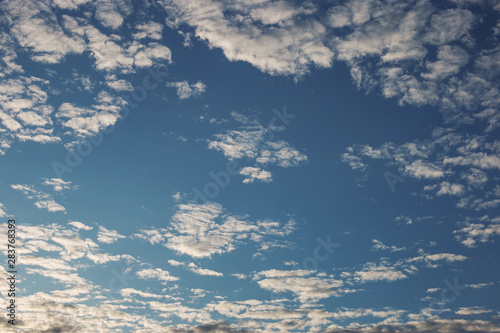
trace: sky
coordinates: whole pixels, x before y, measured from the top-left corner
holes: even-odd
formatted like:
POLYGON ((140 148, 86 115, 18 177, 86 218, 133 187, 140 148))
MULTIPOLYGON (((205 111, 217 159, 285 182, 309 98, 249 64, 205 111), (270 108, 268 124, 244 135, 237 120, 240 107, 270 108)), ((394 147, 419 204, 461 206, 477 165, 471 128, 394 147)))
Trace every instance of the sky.
POLYGON ((7 277, 8 220, 16 220, 16 296, 8 296, 7 283, 1 291, 4 310, 14 298, 17 312, 13 326, 5 309, 0 319, 1 332, 162 332, 171 333, 234 332, 500 332, 500 183, 500 2, 493 0, 341 0, 337 1, 249 0, 3 0, 0 5, 0 217, 2 224, 1 276, 7 277))

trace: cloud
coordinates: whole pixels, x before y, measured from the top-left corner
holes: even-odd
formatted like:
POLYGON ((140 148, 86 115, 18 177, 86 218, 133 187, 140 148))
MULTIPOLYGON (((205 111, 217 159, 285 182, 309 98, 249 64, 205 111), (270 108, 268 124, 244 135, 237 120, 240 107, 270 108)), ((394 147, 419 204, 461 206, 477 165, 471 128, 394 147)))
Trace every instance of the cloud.
POLYGON ((437 263, 436 262, 444 261, 447 262, 452 262, 463 261, 467 259, 467 257, 462 255, 458 255, 449 253, 439 253, 435 254, 423 254, 423 255, 407 259, 407 262, 423 262, 427 263, 427 266, 430 267, 435 268, 439 267, 437 263))
POLYGON ((111 244, 122 238, 126 238, 127 237, 120 234, 115 230, 109 230, 103 226, 99 226, 99 230, 97 236, 98 241, 102 243, 111 244))
POLYGON ((373 245, 372 247, 372 251, 385 250, 390 250, 391 252, 395 252, 407 249, 404 247, 399 248, 395 246, 388 246, 384 244, 380 241, 375 239, 372 240, 373 245))
POLYGON ((115 124, 119 118, 120 107, 125 106, 125 101, 120 97, 116 97, 103 90, 95 99, 96 103, 89 108, 79 107, 69 103, 62 103, 55 115, 56 118, 58 118, 62 125, 73 131, 75 136, 83 137, 89 135, 97 133, 106 128, 115 124))
POLYGON ((101 0, 96 3, 96 7, 95 16, 98 21, 104 26, 115 30, 121 26, 124 20, 124 16, 129 15, 133 10, 132 3, 128 0, 101 0))
POLYGON ((435 320, 419 321, 412 321, 404 323, 369 324, 356 328, 347 328, 335 327, 332 329, 327 329, 324 333, 355 333, 359 332, 378 333, 390 331, 395 332, 421 332, 425 333, 440 332, 446 332, 455 333, 473 331, 486 332, 497 332, 500 328, 496 323, 486 321, 478 320, 448 319, 433 319, 435 320))
POLYGON ((59 178, 53 178, 49 179, 45 178, 41 178, 44 180, 43 185, 50 186, 52 186, 54 191, 59 192, 60 192, 65 189, 71 189, 72 187, 70 186, 71 182, 69 181, 65 181, 59 178))
MULTIPOLYGON (((477 8, 455 2, 446 8, 438 7, 428 0, 410 3, 403 3, 374 0, 367 2, 351 0, 321 8, 311 3, 293 4, 287 1, 265 2, 248 2, 233 4, 216 1, 207 1, 201 6, 193 1, 174 0, 163 4, 170 18, 166 21, 172 28, 179 28, 184 24, 194 29, 196 36, 214 48, 220 48, 229 61, 246 61, 264 72, 275 75, 292 75, 299 78, 307 73, 311 67, 330 67, 335 60, 344 62, 349 66, 354 83, 368 91, 378 90, 384 97, 397 99, 400 105, 406 104, 439 106, 442 112, 453 116, 461 122, 471 122, 473 115, 464 112, 484 111, 478 118, 488 122, 489 131, 500 123, 496 112, 492 112, 500 103, 499 83, 488 73, 499 73, 494 61, 500 49, 493 44, 483 42, 483 34, 476 27, 481 15, 477 8)), ((493 28, 488 31, 488 38, 499 39, 493 28)), ((494 6, 492 2, 483 2, 483 11, 494 6)))
POLYGON ((151 293, 145 292, 131 288, 124 288, 120 290, 120 294, 125 297, 135 296, 136 295, 140 297, 147 298, 151 298, 160 299, 164 297, 163 295, 158 295, 151 293))
POLYGON ((113 75, 109 75, 107 76, 106 77, 106 84, 111 88, 116 91, 133 91, 134 89, 131 83, 128 81, 124 79, 117 79, 117 77, 113 75))
POLYGON ((263 170, 257 167, 245 167, 240 170, 240 174, 248 177, 243 180, 243 183, 252 183, 256 180, 258 180, 265 183, 268 183, 272 181, 272 175, 269 171, 263 170))
POLYGON ((34 203, 36 207, 38 207, 40 209, 45 209, 49 212, 56 212, 60 211, 62 212, 66 212, 66 211, 65 207, 64 207, 53 200, 39 200, 41 201, 37 201, 34 203))
POLYGON ((180 254, 185 254, 195 258, 210 257, 214 254, 221 254, 231 252, 248 239, 260 245, 260 251, 265 251, 278 246, 288 246, 286 242, 282 243, 277 238, 285 237, 294 231, 295 222, 291 220, 284 225, 277 222, 268 220, 251 222, 245 217, 234 216, 227 214, 221 205, 213 202, 203 204, 190 203, 177 205, 177 210, 171 220, 170 225, 167 229, 158 229, 144 230, 134 236, 148 241, 152 244, 161 243, 166 247, 180 254))
POLYGON ((186 81, 181 81, 183 82, 171 82, 167 83, 168 88, 169 87, 173 87, 177 89, 177 94, 180 100, 185 99, 196 97, 200 95, 206 91, 206 85, 199 81, 196 83, 190 84, 186 81))
POLYGON ((7 214, 5 211, 5 207, 1 202, 0 205, 0 218, 2 218, 8 215, 7 214))
POLYGON ((492 282, 488 282, 490 283, 481 283, 471 284, 467 284, 466 287, 475 289, 479 289, 491 286, 495 284, 492 282))
POLYGON ((293 6, 289 3, 284 1, 269 3, 264 2, 231 4, 212 1, 205 2, 201 5, 195 1, 172 1, 165 4, 165 8, 170 17, 169 23, 174 26, 178 26, 182 23, 186 23, 195 29, 195 35, 208 43, 210 47, 221 48, 228 61, 245 61, 265 72, 272 74, 282 74, 303 75, 308 72, 309 65, 321 67, 330 67, 334 52, 324 45, 323 39, 326 34, 326 29, 321 23, 309 17, 301 15, 316 12, 316 7, 310 3, 302 6, 293 6))
POLYGON ((137 33, 133 34, 133 38, 140 40, 140 39, 149 38, 156 40, 160 40, 162 38, 163 26, 163 25, 153 21, 149 21, 141 24, 136 25, 137 33))
POLYGON ((382 264, 377 266, 368 264, 363 270, 355 272, 356 279, 363 283, 377 281, 394 281, 407 278, 407 275, 402 272, 391 267, 386 266, 382 264))
POLYGON ((222 277, 223 275, 223 273, 218 272, 208 269, 201 268, 196 265, 197 264, 191 263, 188 266, 191 271, 199 275, 209 276, 213 276, 222 277))
POLYGON ((229 130, 224 133, 215 135, 213 140, 209 141, 209 149, 220 151, 230 160, 241 159, 246 158, 256 162, 259 166, 249 167, 245 167, 241 170, 247 177, 243 182, 252 182, 253 179, 271 180, 271 173, 265 170, 261 170, 260 166, 275 165, 282 167, 293 167, 301 165, 307 162, 307 156, 285 141, 273 139, 277 133, 284 130, 284 127, 278 127, 271 123, 269 127, 265 127, 255 118, 253 119, 237 112, 232 112, 231 115, 238 126, 237 129, 229 130))
POLYGON ((151 268, 149 269, 143 269, 136 272, 136 275, 141 279, 154 279, 159 281, 163 281, 163 283, 180 280, 178 279, 180 278, 173 276, 171 276, 169 272, 161 269, 160 268, 156 268, 156 269, 151 268))
POLYGON ((492 310, 491 310, 475 306, 477 307, 462 307, 457 311, 454 312, 457 314, 463 316, 476 315, 488 313, 492 312, 492 310))
POLYGON ((14 1, 4 2, 2 8, 5 14, 12 22, 10 33, 24 49, 31 51, 29 56, 36 62, 47 63, 52 64, 60 62, 66 55, 73 54, 81 54, 85 49, 85 43, 84 39, 75 34, 65 32, 58 23, 57 17, 49 6, 39 6, 36 1, 25 1, 21 3, 14 1))
POLYGON ((171 259, 167 261, 170 265, 175 266, 183 266, 186 265, 182 262, 181 262, 174 260, 171 259))
POLYGON ((78 230, 91 230, 94 228, 89 226, 88 226, 80 222, 76 221, 71 221, 73 222, 69 222, 68 224, 74 227, 78 230))
MULTIPOLYGON (((30 185, 14 184, 9 186, 13 189, 21 191, 25 195, 27 199, 35 200, 34 204, 37 208, 41 209, 45 209, 49 212, 61 212, 66 213, 65 207, 61 205, 54 200, 50 194, 37 190, 34 186, 30 185)), ((54 188, 62 185, 56 181, 57 185, 55 185, 49 181, 49 183, 44 185, 54 186, 54 188)), ((46 182, 48 181, 46 178, 46 182)), ((61 186, 61 190, 63 189, 61 186)))
POLYGON ((476 247, 478 244, 492 242, 496 236, 500 236, 500 218, 490 219, 487 215, 480 218, 475 221, 470 219, 463 223, 463 227, 457 230, 453 231, 455 235, 456 240, 463 244, 465 246, 471 248, 476 247))
POLYGON ((261 288, 273 291, 274 292, 283 292, 290 291, 296 295, 298 301, 303 302, 315 301, 332 296, 338 296, 341 292, 337 290, 344 284, 341 280, 337 280, 330 277, 309 276, 313 272, 302 270, 291 271, 277 270, 273 269, 268 271, 263 271, 255 274, 254 278, 261 288))

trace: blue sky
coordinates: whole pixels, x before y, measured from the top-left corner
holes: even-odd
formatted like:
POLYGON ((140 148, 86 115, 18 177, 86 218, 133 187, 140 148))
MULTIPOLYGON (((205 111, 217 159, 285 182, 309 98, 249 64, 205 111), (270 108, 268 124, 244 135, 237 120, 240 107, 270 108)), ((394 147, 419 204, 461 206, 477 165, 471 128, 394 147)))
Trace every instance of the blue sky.
MULTIPOLYGON (((500 4, 491 0, 408 1, 356 0, 314 2, 249 0, 217 1, 38 0, 1 2, 0 32, 0 218, 17 220, 18 290, 16 327, 1 318, 2 331, 26 332, 500 332, 498 239, 500 235, 500 142, 498 138, 500 123, 500 4)), ((6 276, 6 263, 0 270, 6 276)))

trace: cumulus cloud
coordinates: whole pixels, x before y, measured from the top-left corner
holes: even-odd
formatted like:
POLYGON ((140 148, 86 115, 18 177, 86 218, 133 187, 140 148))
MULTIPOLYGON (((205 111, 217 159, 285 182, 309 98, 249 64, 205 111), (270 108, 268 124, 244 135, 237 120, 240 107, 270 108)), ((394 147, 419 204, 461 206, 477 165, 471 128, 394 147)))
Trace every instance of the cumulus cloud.
POLYGON ((121 26, 123 22, 125 17, 130 14, 133 10, 132 4, 130 0, 100 0, 95 3, 96 9, 95 16, 98 21, 104 26, 112 29, 116 29, 121 26))
POLYGON ((199 38, 206 41, 212 47, 221 48, 227 58, 231 61, 247 61, 263 71, 273 74, 283 74, 302 75, 308 72, 309 65, 324 67, 330 67, 333 55, 333 51, 326 46, 323 40, 327 32, 325 26, 313 19, 305 17, 301 14, 313 13, 317 8, 311 4, 305 4, 301 6, 293 6, 285 1, 281 1, 270 3, 263 2, 247 3, 224 3, 216 1, 205 2, 201 5, 195 1, 170 1, 165 3, 165 8, 170 17, 170 24, 176 26, 186 22, 195 29, 195 35, 199 38), (242 18, 246 18, 244 24, 240 24, 242 18))

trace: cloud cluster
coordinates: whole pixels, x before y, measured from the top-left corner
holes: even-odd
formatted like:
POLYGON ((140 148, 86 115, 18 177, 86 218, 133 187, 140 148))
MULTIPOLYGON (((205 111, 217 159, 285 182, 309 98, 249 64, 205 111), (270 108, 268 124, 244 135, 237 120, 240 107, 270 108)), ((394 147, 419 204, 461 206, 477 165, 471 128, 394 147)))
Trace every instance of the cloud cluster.
POLYGON ((224 133, 214 135, 214 139, 209 141, 208 148, 215 150, 220 151, 230 160, 236 160, 245 159, 254 162, 255 166, 248 166, 241 169, 240 174, 246 176, 244 183, 251 183, 257 180, 264 182, 268 182, 272 181, 272 176, 271 172, 260 168, 274 165, 287 168, 301 165, 307 162, 307 156, 298 150, 286 141, 274 139, 275 134, 285 129, 283 127, 279 127, 271 123, 268 127, 263 126, 257 119, 237 112, 232 112, 231 115, 237 125, 237 128, 229 130, 224 133))
POLYGON ((148 241, 152 244, 161 243, 166 247, 180 254, 185 254, 195 258, 210 257, 214 254, 221 254, 233 251, 239 246, 250 240, 260 245, 259 250, 266 250, 271 247, 267 245, 267 239, 271 237, 275 246, 286 246, 286 244, 280 244, 278 237, 285 237, 293 232, 295 223, 292 219, 283 226, 278 222, 268 220, 258 221, 250 221, 244 216, 235 216, 227 214, 220 204, 211 202, 204 204, 189 203, 177 205, 177 210, 171 220, 169 228, 165 229, 145 229, 134 236, 148 241))
MULTIPOLYGON (((18 184, 13 184, 9 186, 15 190, 21 191, 25 195, 27 199, 35 200, 34 204, 37 208, 41 209, 45 209, 49 212, 62 212, 66 213, 66 208, 54 200, 51 194, 38 190, 34 185, 18 184)), ((53 178, 51 179, 43 178, 44 182, 41 184, 47 186, 51 186, 54 192, 59 194, 66 189, 76 189, 78 186, 71 186, 71 181, 65 181, 59 178, 53 178)))

